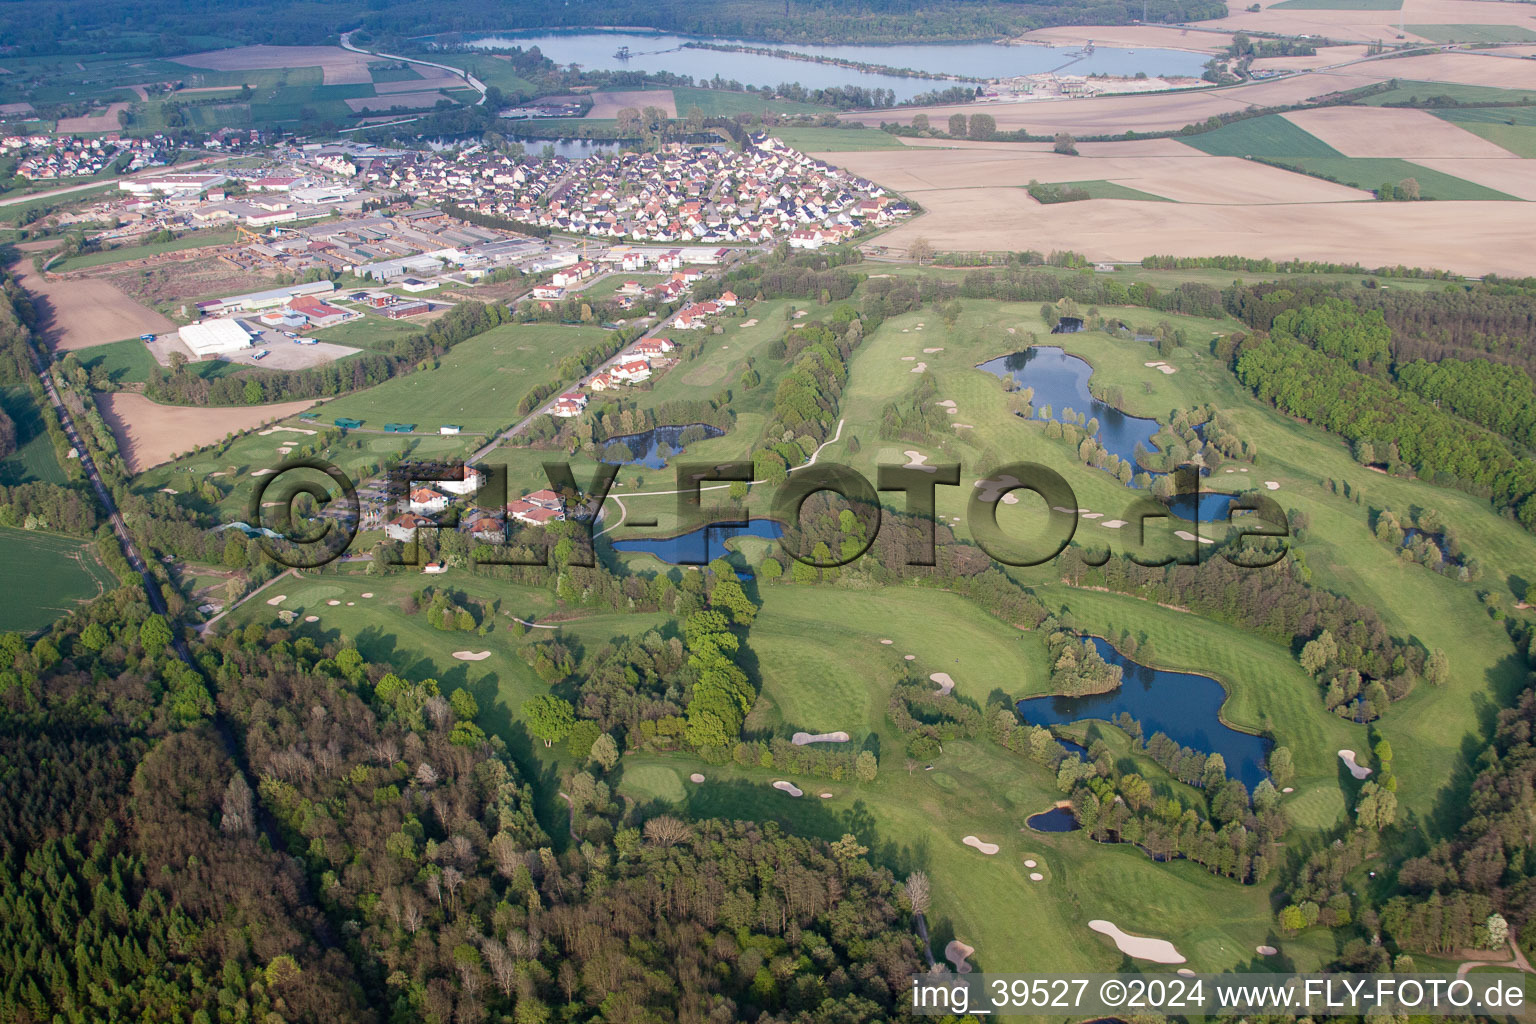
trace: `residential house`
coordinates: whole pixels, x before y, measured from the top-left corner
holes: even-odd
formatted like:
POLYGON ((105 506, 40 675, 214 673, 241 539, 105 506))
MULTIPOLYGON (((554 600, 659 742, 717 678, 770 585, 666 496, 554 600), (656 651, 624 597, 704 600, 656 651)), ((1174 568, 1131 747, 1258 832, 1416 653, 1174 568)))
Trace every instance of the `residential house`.
POLYGON ((433 514, 443 511, 449 503, 448 497, 435 489, 427 487, 419 487, 411 490, 409 494, 409 508, 412 512, 433 514))

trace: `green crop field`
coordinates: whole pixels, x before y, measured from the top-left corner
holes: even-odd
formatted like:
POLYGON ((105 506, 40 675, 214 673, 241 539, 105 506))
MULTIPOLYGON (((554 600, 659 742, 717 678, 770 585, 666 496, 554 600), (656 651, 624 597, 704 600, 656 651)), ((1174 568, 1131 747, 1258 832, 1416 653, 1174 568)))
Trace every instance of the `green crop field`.
POLYGON ((1054 183, 1065 189, 1073 189, 1087 192, 1090 199, 1122 199, 1142 201, 1165 202, 1173 201, 1166 198, 1106 180, 1086 180, 1054 183))
POLYGON ((1475 108, 1440 110, 1433 111, 1438 116, 1521 157, 1530 158, 1536 157, 1536 107, 1515 107, 1475 108))
MULTIPOLYGON (((1408 80, 1400 80, 1393 88, 1372 95, 1360 101, 1364 105, 1416 104, 1443 97, 1456 103, 1525 104, 1536 102, 1536 91, 1509 89, 1487 86, 1408 80)), ((1432 111, 1440 115, 1465 113, 1475 115, 1483 113, 1479 108, 1463 111, 1455 108, 1432 111)), ((1490 109, 1486 112, 1493 115, 1504 114, 1503 110, 1490 109)), ((1511 111, 1515 116, 1522 112, 1511 111)))
POLYGON ((27 580, 27 587, 8 586, 0 596, 0 631, 31 632, 42 628, 80 604, 116 586, 116 582, 97 559, 92 542, 39 530, 24 530, 0 527, 0 556, 10 580, 27 580))
POLYGON ((0 484, 11 485, 30 481, 63 484, 67 479, 45 429, 41 412, 28 389, 19 385, 0 389, 0 404, 15 424, 17 435, 17 450, 0 460, 0 484))
POLYGON ((1212 155, 1227 156, 1293 159, 1301 157, 1325 158, 1342 156, 1335 149, 1278 114, 1269 114, 1234 122, 1209 132, 1178 138, 1181 142, 1212 155))
POLYGON ((1423 200, 1516 200, 1513 196, 1406 160, 1389 158, 1305 157, 1274 162, 1362 189, 1375 189, 1385 183, 1395 184, 1406 178, 1414 178, 1420 183, 1423 200))
POLYGON ((1439 43, 1462 42, 1482 43, 1499 42, 1523 42, 1536 41, 1536 33, 1525 27, 1514 25, 1480 24, 1439 24, 1419 25, 1409 24, 1405 26, 1407 32, 1439 43))
POLYGON ((895 136, 872 128, 851 129, 791 126, 782 126, 772 129, 772 134, 788 145, 803 152, 840 152, 903 148, 903 143, 895 136))
POLYGON ((782 113, 820 113, 831 111, 830 107, 788 100, 767 98, 758 94, 718 89, 686 87, 672 87, 678 116, 685 117, 691 107, 698 106, 706 116, 729 116, 740 113, 762 113, 769 110, 782 113))
POLYGON ((554 367, 564 358, 600 341, 605 334, 597 327, 536 324, 528 325, 504 325, 456 346, 435 369, 396 378, 362 392, 335 399, 318 410, 325 423, 338 416, 362 419, 367 427, 382 427, 385 422, 414 422, 432 430, 441 424, 457 424, 472 432, 491 432, 521 419, 517 404, 533 386, 554 380, 554 367))

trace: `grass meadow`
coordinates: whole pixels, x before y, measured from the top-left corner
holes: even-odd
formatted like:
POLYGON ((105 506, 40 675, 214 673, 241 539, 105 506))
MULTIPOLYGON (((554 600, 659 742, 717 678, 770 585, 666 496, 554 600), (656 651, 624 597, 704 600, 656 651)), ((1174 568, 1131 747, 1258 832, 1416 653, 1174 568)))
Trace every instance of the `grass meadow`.
POLYGON ((28 580, 26 587, 8 586, 0 596, 0 631, 16 630, 27 633, 43 628, 81 604, 116 586, 116 581, 96 557, 93 542, 42 531, 30 531, 0 527, 0 560, 5 565, 7 576, 15 581, 28 580))

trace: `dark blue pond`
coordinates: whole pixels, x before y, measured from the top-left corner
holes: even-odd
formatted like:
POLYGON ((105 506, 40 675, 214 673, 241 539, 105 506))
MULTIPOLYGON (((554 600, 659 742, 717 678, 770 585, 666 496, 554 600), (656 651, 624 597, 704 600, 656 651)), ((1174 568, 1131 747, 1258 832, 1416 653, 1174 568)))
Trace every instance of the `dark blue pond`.
POLYGON ((1219 719, 1219 710, 1226 698, 1224 687, 1209 676, 1153 669, 1126 659, 1103 638, 1091 638, 1102 658, 1125 669, 1122 685, 1112 692, 1075 697, 1047 696, 1020 700, 1016 707, 1025 720, 1036 725, 1059 725, 1090 719, 1109 720, 1124 711, 1140 723, 1145 737, 1160 731, 1183 746, 1206 753, 1221 753, 1226 763, 1228 776, 1243 782, 1251 790, 1267 776, 1263 767, 1271 744, 1267 739, 1230 728, 1219 719))
POLYGON ((707 424, 659 426, 651 430, 636 434, 615 436, 607 439, 598 446, 600 460, 611 464, 640 465, 653 469, 666 468, 666 458, 658 453, 662 444, 668 445, 672 455, 681 454, 685 449, 681 443, 681 435, 692 426, 702 430, 707 438, 721 437, 724 432, 707 424), (630 451, 632 457, 628 459, 618 459, 610 456, 609 448, 616 445, 622 445, 630 451))
MULTIPOLYGON (((1128 415, 1094 398, 1087 385, 1094 369, 1088 362, 1055 346, 1035 346, 1024 351, 997 358, 982 364, 978 367, 1001 378, 1010 378, 1021 388, 1033 388, 1032 404, 1037 411, 1050 406, 1053 419, 1063 423, 1066 408, 1099 422, 1098 440, 1106 450, 1135 465, 1135 450, 1138 444, 1150 454, 1159 448, 1151 439, 1161 427, 1156 420, 1128 415)), ((1209 522, 1225 520, 1233 495, 1202 492, 1197 503, 1192 497, 1180 497, 1170 503, 1170 510, 1176 517, 1188 521, 1209 522)), ((1081 328, 1081 321, 1075 321, 1078 327, 1052 333, 1072 333, 1081 328)), ((1063 318, 1062 325, 1076 318, 1063 318)))
POLYGON ((774 539, 781 537, 784 531, 782 524, 771 519, 753 519, 745 526, 738 524, 720 524, 701 528, 675 537, 662 539, 637 539, 616 541, 612 544, 616 551, 650 553, 662 561, 677 565, 705 565, 713 557, 718 557, 726 553, 724 542, 731 537, 744 536, 774 539))
POLYGON ((1070 809, 1058 807, 1054 807, 1049 810, 1029 817, 1026 822, 1029 827, 1037 831, 1046 832, 1066 832, 1076 830, 1080 828, 1070 809))

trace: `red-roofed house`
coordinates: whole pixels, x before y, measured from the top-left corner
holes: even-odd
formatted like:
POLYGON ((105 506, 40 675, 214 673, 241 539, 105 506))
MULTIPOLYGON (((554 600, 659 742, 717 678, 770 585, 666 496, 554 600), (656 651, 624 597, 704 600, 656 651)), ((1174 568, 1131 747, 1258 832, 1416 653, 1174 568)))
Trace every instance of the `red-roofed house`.
POLYGON ((449 500, 447 496, 432 488, 422 487, 411 490, 409 494, 409 507, 412 512, 421 513, 434 513, 439 512, 446 508, 449 500))
POLYGON ((619 382, 615 380, 611 374, 605 372, 598 374, 591 379, 589 386, 593 391, 598 392, 612 390, 619 386, 619 382))
POLYGON ((559 494, 549 489, 542 489, 523 496, 525 501, 542 508, 559 512, 563 507, 563 502, 559 494))
POLYGON ((734 292, 727 290, 722 294, 718 300, 719 305, 723 307, 735 307, 738 303, 738 298, 734 292))
POLYGON ((390 539, 403 542, 411 540, 415 535, 417 529, 421 527, 430 527, 435 525, 431 520, 417 514, 403 514, 388 522, 385 526, 385 534, 390 539))
POLYGON ((648 358, 655 358, 673 350, 677 347, 667 338, 652 338, 639 341, 631 351, 636 356, 648 358))
POLYGON ((651 374, 650 365, 644 360, 635 360, 619 364, 611 372, 612 376, 619 380, 631 383, 636 383, 648 379, 651 374))

